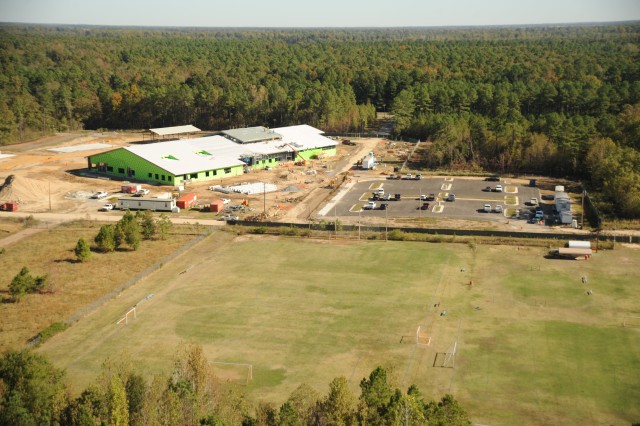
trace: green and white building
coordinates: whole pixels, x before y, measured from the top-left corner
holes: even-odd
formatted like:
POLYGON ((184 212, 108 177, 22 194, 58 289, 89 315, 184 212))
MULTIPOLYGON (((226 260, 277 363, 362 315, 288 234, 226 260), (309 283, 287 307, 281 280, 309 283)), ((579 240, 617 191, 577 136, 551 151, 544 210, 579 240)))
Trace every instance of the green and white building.
POLYGON ((218 180, 225 177, 241 175, 248 170, 275 166, 282 163, 335 155, 337 142, 322 135, 322 131, 307 125, 299 125, 272 129, 257 127, 227 130, 212 136, 142 144, 136 144, 108 151, 88 157, 88 167, 92 172, 124 179, 171 185, 178 185, 185 181, 192 182, 218 180))

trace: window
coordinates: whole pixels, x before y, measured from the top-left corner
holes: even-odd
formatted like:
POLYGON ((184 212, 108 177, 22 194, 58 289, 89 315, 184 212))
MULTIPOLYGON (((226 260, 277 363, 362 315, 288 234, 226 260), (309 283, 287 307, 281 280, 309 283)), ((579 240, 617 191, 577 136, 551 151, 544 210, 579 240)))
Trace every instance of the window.
POLYGON ((209 177, 210 176, 210 172, 208 171, 206 171, 205 174, 206 177, 209 177))
POLYGON ((153 174, 152 173, 148 173, 148 177, 151 178, 153 177, 153 174))
POLYGON ((118 173, 122 174, 126 173, 125 172, 124 168, 118 168, 118 173))
POLYGON ((194 173, 190 175, 191 180, 192 179, 196 179, 198 178, 198 174, 196 173, 194 173))
POLYGON ((113 170, 114 170, 112 166, 107 166, 107 171, 109 172, 113 172, 113 170))
POLYGON ((159 179, 159 175, 157 174, 155 174, 155 179, 158 180, 159 179))
POLYGON ((227 174, 231 173, 231 168, 226 168, 225 167, 224 172, 227 174))
POLYGON ((131 176, 135 176, 135 171, 134 169, 130 169, 130 174, 131 176))
POLYGON ((165 175, 161 175, 161 180, 164 181, 165 181, 165 175))
POLYGON ((217 170, 213 170, 213 176, 216 176, 217 174, 217 170))

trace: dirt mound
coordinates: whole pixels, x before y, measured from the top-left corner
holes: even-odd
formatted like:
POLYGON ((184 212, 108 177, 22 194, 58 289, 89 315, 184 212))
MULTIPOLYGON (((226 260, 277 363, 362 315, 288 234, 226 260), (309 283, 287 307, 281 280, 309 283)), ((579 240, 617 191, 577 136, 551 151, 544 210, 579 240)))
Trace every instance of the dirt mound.
POLYGON ((49 208, 49 200, 50 194, 56 194, 62 189, 60 183, 37 179, 12 175, 5 178, 3 185, 0 188, 0 203, 11 201, 17 202, 21 208, 28 207, 29 211, 45 210, 49 208))

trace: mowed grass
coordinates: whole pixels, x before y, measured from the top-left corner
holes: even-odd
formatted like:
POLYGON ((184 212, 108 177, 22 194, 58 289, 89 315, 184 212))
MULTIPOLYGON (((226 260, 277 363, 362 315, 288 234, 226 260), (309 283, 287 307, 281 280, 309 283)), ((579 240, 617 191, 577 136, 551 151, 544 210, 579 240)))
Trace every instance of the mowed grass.
MULTIPOLYGON (((377 365, 388 367, 395 385, 405 388, 415 382, 429 399, 452 393, 461 401, 475 424, 627 424, 640 418, 640 329, 619 327, 625 314, 638 314, 640 292, 637 287, 640 250, 622 248, 598 254, 586 262, 543 259, 544 248, 393 242, 335 242, 267 237, 237 237, 219 231, 91 316, 45 344, 41 350, 66 369, 78 391, 92 382, 106 357, 131 359, 146 374, 169 373, 176 348, 182 341, 202 344, 211 361, 253 364, 253 379, 245 389, 251 399, 280 403, 303 381, 324 393, 331 378, 345 375, 356 392, 359 381, 377 365), (418 324, 433 338, 430 346, 422 349, 413 344, 418 324), (455 368, 434 367, 456 341, 455 368), (138 318, 125 326, 115 326, 115 322, 136 303, 138 318)), ((246 377, 245 367, 220 367, 221 376, 241 383, 246 377)))
MULTIPOLYGON (((144 241, 136 252, 127 249, 110 253, 93 253, 91 259, 84 263, 76 262, 74 248, 79 238, 83 238, 91 245, 100 227, 100 223, 80 221, 43 230, 5 247, 0 256, 0 296, 4 302, 0 304, 0 352, 9 349, 20 349, 40 331, 55 322, 62 322, 97 299, 122 285, 130 278, 175 251, 202 231, 190 226, 175 227, 173 236, 165 241, 144 241), (33 276, 47 275, 51 293, 27 295, 18 303, 12 303, 8 288, 11 281, 25 265, 33 276)), ((6 229, 5 223, 1 228, 6 229)))

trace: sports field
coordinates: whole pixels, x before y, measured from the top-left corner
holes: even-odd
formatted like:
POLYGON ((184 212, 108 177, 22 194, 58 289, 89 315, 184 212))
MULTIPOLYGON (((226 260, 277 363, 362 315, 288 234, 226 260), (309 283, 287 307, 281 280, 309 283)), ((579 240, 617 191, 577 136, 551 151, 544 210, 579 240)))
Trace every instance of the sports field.
MULTIPOLYGON (((66 368, 78 391, 95 379, 105 358, 128 357, 146 373, 170 372, 173 355, 181 342, 201 343, 212 361, 251 364, 253 377, 246 389, 250 399, 281 403, 302 381, 325 393, 330 379, 342 375, 350 379, 353 388, 379 364, 389 369, 396 384, 404 389, 415 382, 429 399, 452 393, 467 410, 473 423, 492 424, 626 424, 640 420, 640 327, 621 327, 625 316, 640 316, 639 249, 621 247, 597 254, 589 261, 546 260, 544 248, 400 242, 342 242, 255 236, 237 236, 218 231, 190 250, 70 329, 48 341, 41 349, 59 366, 66 368), (430 346, 418 347, 414 339, 419 325, 431 339, 430 346), (136 318, 118 327, 115 323, 136 304, 136 318), (456 345, 455 357, 446 355, 456 345)), ((220 366, 220 376, 242 384, 248 377, 248 366, 220 366)))

